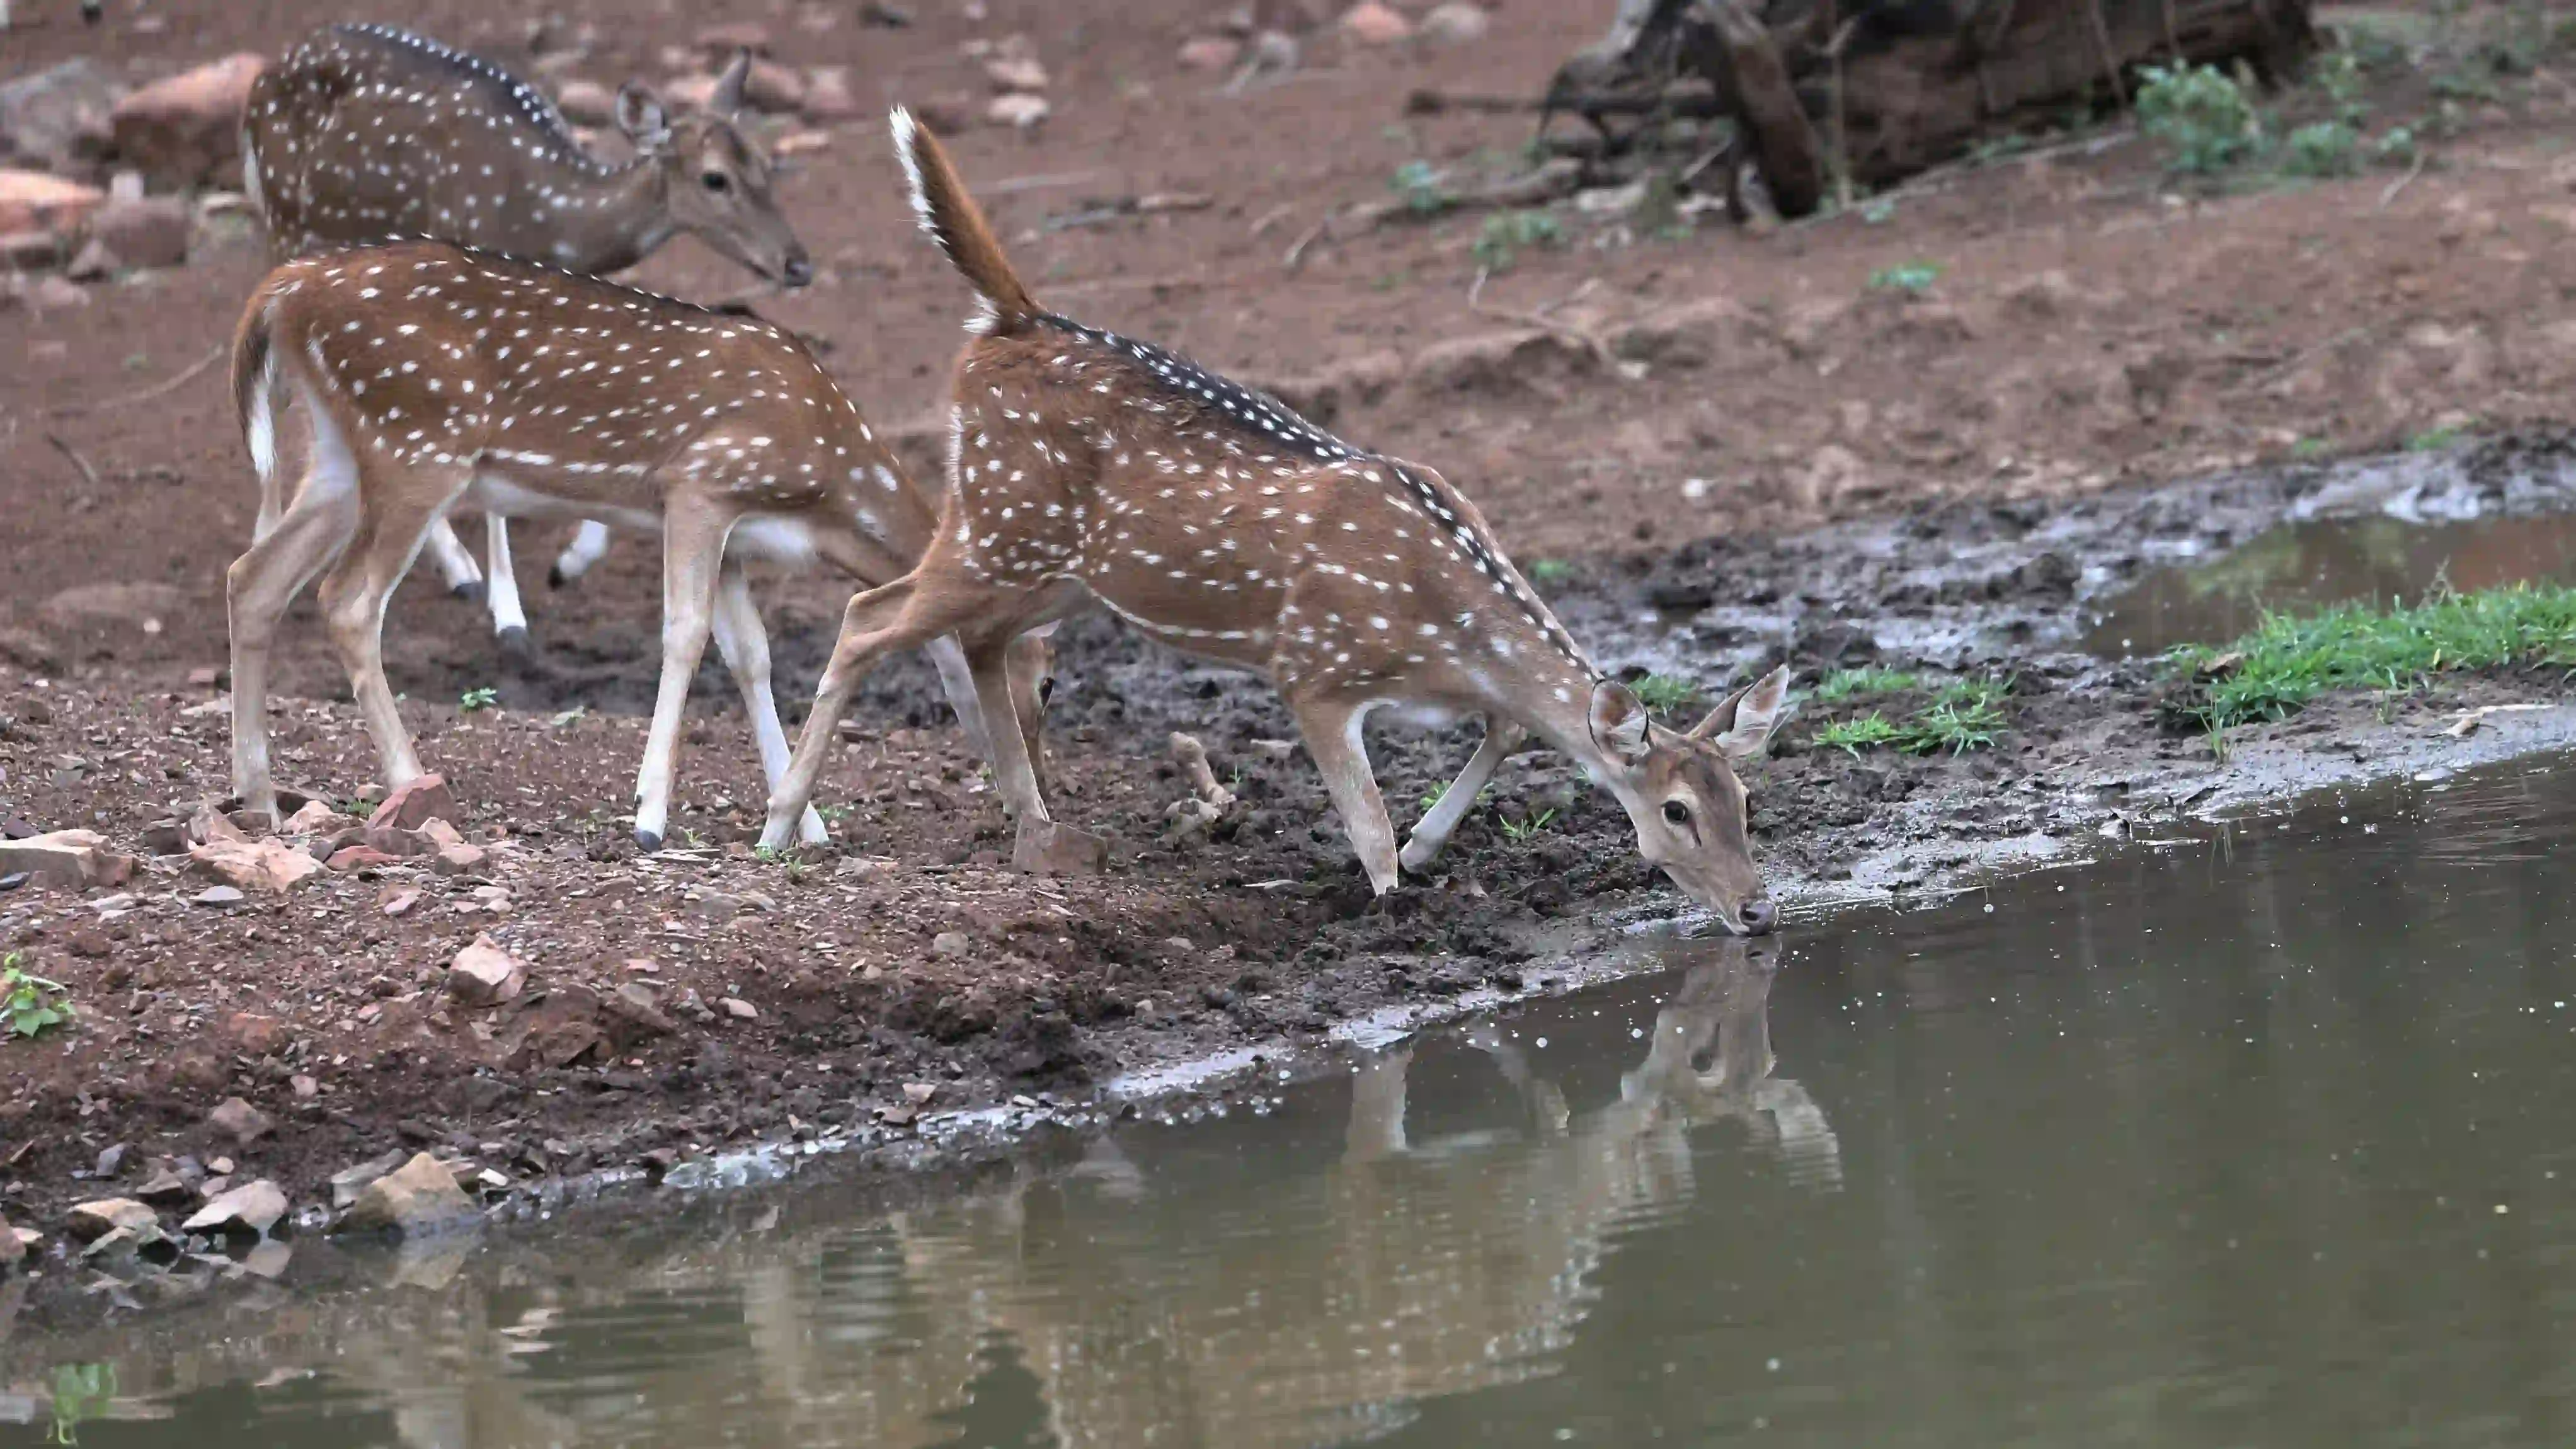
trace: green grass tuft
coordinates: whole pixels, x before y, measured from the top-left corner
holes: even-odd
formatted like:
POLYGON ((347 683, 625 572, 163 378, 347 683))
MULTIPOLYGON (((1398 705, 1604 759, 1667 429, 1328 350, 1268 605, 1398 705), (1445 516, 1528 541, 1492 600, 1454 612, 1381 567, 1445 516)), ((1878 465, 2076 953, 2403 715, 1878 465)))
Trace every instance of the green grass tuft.
POLYGON ((1847 699, 1908 691, 1919 689, 1923 682, 1918 674, 1907 671, 1872 668, 1838 670, 1824 677, 1812 692, 1812 699, 1819 704, 1837 704, 1847 699))
POLYGON ((1682 677, 1651 673, 1630 684, 1631 691, 1651 710, 1667 713, 1680 708, 1698 698, 1700 691, 1696 683, 1682 677))
POLYGON ((1819 728, 1813 739, 1818 746, 1842 749, 1856 757, 1862 750, 1892 745, 1902 738, 1902 732, 1879 712, 1873 711, 1852 719, 1835 722, 1819 728))
POLYGON ((2274 615, 2249 634, 2224 646, 2187 648, 2169 656, 2178 668, 2200 673, 2235 655, 2223 676, 2208 681, 2204 696, 2180 706, 2180 712, 2210 730, 2286 718, 2322 691, 2339 688, 2418 689, 2442 672, 2538 663, 2576 667, 2576 587, 2517 585, 2465 595, 2450 595, 2394 611, 2350 604, 2305 617, 2274 615))

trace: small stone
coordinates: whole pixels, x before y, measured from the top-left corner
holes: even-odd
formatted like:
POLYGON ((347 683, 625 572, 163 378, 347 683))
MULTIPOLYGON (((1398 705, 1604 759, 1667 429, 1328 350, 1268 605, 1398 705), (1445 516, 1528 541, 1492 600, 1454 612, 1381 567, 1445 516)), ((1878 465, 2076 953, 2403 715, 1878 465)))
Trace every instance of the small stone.
POLYGON ((352 1229, 390 1231, 407 1237, 427 1235, 474 1219, 475 1207, 457 1185, 453 1172, 423 1151, 398 1167, 374 1178, 359 1190, 342 1223, 352 1229))
POLYGON ((252 1247, 238 1261, 237 1266, 241 1272, 258 1278, 272 1280, 282 1275, 292 1256, 292 1248, 286 1243, 272 1239, 263 1239, 252 1247))
POLYGON ((928 1104, 937 1095, 938 1087, 936 1083, 924 1081, 905 1082, 901 1089, 907 1101, 916 1107, 928 1104))
POLYGON ((817 130, 800 130, 779 136, 770 148, 774 157, 788 159, 817 153, 831 148, 833 137, 829 132, 817 130))
MULTIPOLYGON (((235 1162, 229 1157, 218 1155, 208 1159, 205 1165, 208 1172, 221 1176, 227 1176, 235 1170, 235 1162)), ((206 1194, 210 1196, 223 1190, 218 1186, 206 1194)))
POLYGON ((932 950, 935 955, 950 958, 958 958, 967 955, 971 949, 971 940, 963 932, 947 931, 936 934, 932 942, 932 950))
POLYGON ((420 776, 389 794, 370 816, 366 824, 371 832, 381 828, 418 830, 433 819, 455 821, 463 818, 454 797, 442 775, 433 773, 420 776))
POLYGON ((295 1097, 300 1100, 313 1100, 320 1094, 320 1084, 313 1076, 302 1074, 297 1074, 290 1077, 290 1087, 295 1097))
POLYGON ((360 822, 336 811, 325 801, 311 800, 290 815, 279 828, 281 834, 296 836, 328 836, 359 827, 360 822))
POLYGON ((0 841, 0 873, 28 872, 32 878, 53 886, 74 889, 96 886, 112 887, 124 884, 138 862, 107 849, 105 837, 92 830, 72 829, 44 833, 21 839, 0 841))
POLYGON ((1050 81, 1043 64, 1029 56, 1006 56, 989 60, 985 66, 986 75, 996 89, 1005 92, 1036 92, 1044 90, 1050 81))
POLYGON ((1490 30, 1490 16, 1483 6, 1464 0, 1447 0, 1424 15, 1418 27, 1418 34, 1427 41, 1437 44, 1454 45, 1468 44, 1483 39, 1490 30))
POLYGON ((354 1204, 361 1192, 370 1184, 403 1165, 408 1154, 399 1149, 394 1149, 369 1160, 344 1169, 329 1178, 334 1210, 344 1210, 354 1204))
POLYGON ((5 1219, 0 1219, 0 1269, 11 1267, 23 1261, 29 1249, 29 1245, 5 1219))
POLYGON ((247 1012, 234 1012, 224 1020, 224 1034, 237 1044, 242 1053, 254 1058, 273 1055, 288 1045, 289 1035, 284 1024, 276 1016, 247 1012))
POLYGON ((128 1149, 122 1144, 115 1144, 103 1150, 96 1159, 92 1174, 94 1178, 105 1179, 113 1178, 120 1173, 128 1149))
POLYGON ((207 1117, 208 1124, 229 1137, 239 1146, 246 1147, 272 1132, 273 1125, 267 1116, 241 1098, 227 1098, 207 1117))
POLYGON ((191 869, 234 887, 283 895, 325 871, 322 862, 272 836, 254 841, 239 839, 216 839, 189 848, 191 869))
POLYGON ((806 99, 806 80, 799 71, 765 60, 755 60, 746 77, 743 92, 745 102, 753 109, 768 115, 786 115, 800 111, 806 99))
POLYGON ((626 982, 601 1000, 602 1012, 628 1029, 618 1034, 628 1042, 642 1037, 668 1035, 677 1030, 676 1024, 660 1010, 657 995, 650 986, 640 982, 626 982))
POLYGON ((727 1015, 737 1020, 750 1021, 758 1019, 759 1013, 751 1003, 734 997, 724 997, 719 999, 718 1006, 727 1015))
POLYGON ((240 904, 246 899, 245 894, 237 888, 229 886, 215 886, 199 892, 192 898, 196 904, 221 907, 240 904))
POLYGON ((591 80, 572 80, 562 86, 556 98, 557 108, 571 124, 589 127, 602 127, 612 124, 615 112, 614 94, 607 86, 591 80))
POLYGON ((488 935, 479 935, 452 960, 446 977, 447 991, 459 1004, 472 1008, 495 1006, 516 998, 524 987, 528 968, 525 962, 497 946, 488 935))
POLYGON ((422 898, 422 890, 410 887, 388 887, 380 898, 378 910, 387 917, 400 917, 416 907, 422 898))
POLYGON ((282 1190, 272 1181, 261 1179, 232 1189, 211 1200, 182 1224, 182 1231, 193 1233, 215 1233, 265 1236, 287 1213, 289 1204, 282 1190))
POLYGON ((844 66, 820 66, 807 71, 801 111, 809 120, 826 123, 853 120, 866 113, 868 108, 860 103, 852 87, 849 69, 844 66))
MULTIPOLYGON (((326 863, 326 869, 337 874, 345 874, 397 865, 401 863, 398 857, 366 845, 351 845, 332 851, 326 863)), ((418 899, 418 890, 409 890, 401 893, 409 897, 402 909, 408 909, 409 903, 418 899)), ((402 911, 388 907, 384 913, 397 916, 402 911)))
POLYGON ((159 1231, 157 1214, 150 1206, 130 1198, 109 1198, 75 1204, 67 1213, 64 1220, 65 1231, 75 1242, 90 1243, 118 1229, 159 1231))
POLYGON ((1030 94, 1016 93, 994 97, 985 108, 986 119, 993 124, 1010 126, 1022 130, 1034 129, 1051 114, 1051 107, 1044 97, 1030 94))
POLYGON ((136 1193, 136 1197, 143 1202, 162 1207, 182 1207, 197 1197, 196 1191, 186 1178, 168 1167, 155 1172, 136 1193))
POLYGON ((58 275, 45 275, 38 278, 26 288, 24 295, 29 303, 39 311, 62 310, 89 306, 91 300, 88 292, 69 278, 58 275))
POLYGON ((39 171, 0 168, 0 232, 61 234, 75 229, 108 200, 101 190, 39 171))
POLYGON ((1242 42, 1227 36, 1201 36, 1184 43, 1178 53, 1179 64, 1185 69, 1214 72, 1230 69, 1241 56, 1242 42))
POLYGON ((260 55, 243 52, 130 92, 113 107, 109 120, 116 155, 165 188, 195 189, 229 167, 237 171, 244 109, 251 87, 265 63, 260 55))
POLYGON ((93 244, 105 246, 124 267, 154 269, 174 268, 183 265, 188 257, 193 221, 187 202, 167 197, 139 197, 111 199, 90 217, 87 232, 93 244))
POLYGON ((1341 16, 1340 27, 1343 33, 1359 43, 1370 45, 1387 45, 1400 42, 1412 36, 1413 28, 1403 15, 1379 0, 1364 0, 1341 16))
POLYGON ((483 867, 487 853, 477 846, 461 842, 441 849, 433 859, 433 869, 438 875, 449 876, 468 874, 483 867))

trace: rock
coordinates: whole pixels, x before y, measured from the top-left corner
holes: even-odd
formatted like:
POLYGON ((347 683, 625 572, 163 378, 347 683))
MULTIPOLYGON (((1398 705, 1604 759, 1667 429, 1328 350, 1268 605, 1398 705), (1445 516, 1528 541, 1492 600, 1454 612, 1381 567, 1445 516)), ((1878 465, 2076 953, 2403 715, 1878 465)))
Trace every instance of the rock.
POLYGON ((134 91, 120 100, 111 110, 110 123, 114 153, 122 163, 141 169, 159 186, 190 190, 217 178, 218 173, 237 167, 244 108, 251 86, 266 63, 261 55, 239 53, 134 91))
POLYGON ((421 890, 413 887, 387 886, 380 898, 378 908, 382 914, 388 917, 400 917, 416 907, 422 898, 421 890))
POLYGON ((141 1234, 146 1229, 156 1236, 159 1231, 157 1214, 150 1206, 130 1198, 109 1198, 75 1204, 66 1214, 64 1224, 65 1232, 76 1242, 89 1243, 121 1228, 141 1234))
POLYGON ((459 832, 445 819, 433 818, 422 825, 416 833, 427 849, 433 853, 461 846, 467 843, 459 832))
POLYGON ((0 1219, 0 1270, 17 1265, 25 1258, 29 1246, 19 1235, 18 1231, 4 1219, 0 1219))
POLYGON ((1020 828, 1014 840, 1013 868, 1025 873, 1045 875, 1097 875, 1107 863, 1108 843, 1105 838, 1056 822, 1044 822, 1020 828))
POLYGON ((288 1211, 289 1204, 282 1190, 272 1181, 261 1179, 227 1191, 209 1202, 183 1222, 182 1231, 193 1233, 215 1233, 266 1236, 288 1211))
POLYGON ((296 1074, 290 1077, 290 1087, 293 1094, 300 1101, 314 1100, 320 1095, 321 1087, 317 1079, 307 1074, 296 1074))
POLYGON ((816 153, 829 149, 833 141, 831 133, 819 130, 800 130, 782 134, 772 144, 770 150, 773 158, 788 159, 816 153))
MULTIPOLYGON (((399 858, 368 845, 354 845, 341 848, 330 855, 326 863, 327 869, 334 873, 346 873, 400 864, 399 858)), ((399 915, 401 910, 388 909, 386 914, 399 915)), ((417 891, 410 893, 416 901, 417 891)))
POLYGON ((40 276, 24 290, 24 298, 39 312, 80 308, 90 305, 90 297, 86 290, 65 277, 57 275, 40 276))
POLYGON ((1416 32, 1425 40, 1437 44, 1454 45, 1469 44, 1483 39, 1490 29, 1490 16, 1482 6, 1465 0, 1448 0, 1424 14, 1416 32))
POLYGON ((487 853, 479 847, 461 842, 440 850, 433 859, 433 869, 438 875, 449 876, 468 874, 483 867, 487 853))
POLYGON ((753 109, 766 114, 781 115, 796 113, 801 109, 806 97, 805 77, 797 71, 770 61, 759 60, 754 62, 746 78, 744 89, 744 101, 753 109))
POLYGON ((458 1187, 452 1172, 427 1153, 417 1153, 402 1165, 371 1180, 360 1189, 342 1221, 344 1227, 359 1230, 394 1232, 407 1237, 428 1235, 470 1221, 476 1213, 472 1203, 458 1187))
POLYGON ((556 98, 557 109, 574 125, 589 127, 604 127, 613 123, 615 112, 614 93, 606 86, 591 80, 575 80, 564 83, 556 98))
POLYGON ((192 870, 243 890, 285 894, 307 880, 324 872, 322 862, 274 837, 254 841, 219 839, 189 849, 192 870))
POLYGON ((360 823, 353 817, 339 813, 324 801, 310 800, 290 815, 279 828, 281 834, 296 836, 329 836, 360 827, 360 823))
POLYGON ((332 1175, 329 1180, 334 1210, 344 1210, 353 1205, 366 1187, 402 1165, 408 1155, 400 1149, 393 1149, 375 1158, 352 1166, 332 1175))
POLYGON ((105 838, 94 831, 74 829, 50 832, 22 839, 0 841, 0 875, 25 873, 35 880, 61 888, 76 890, 94 886, 113 887, 123 884, 135 870, 136 859, 107 850, 105 838))
POLYGON ((660 1010, 656 992, 641 982, 628 982, 600 1000, 602 1014, 609 1020, 618 1050, 624 1050, 637 1040, 668 1035, 678 1030, 676 1024, 660 1010))
POLYGON ((125 267, 156 269, 183 266, 189 253, 193 217, 187 204, 175 198, 112 199, 90 216, 87 231, 93 243, 106 246, 125 267))
POLYGON ((289 1044, 290 1036, 286 1025, 276 1016, 248 1012, 234 1012, 224 1019, 223 1033, 237 1045, 242 1053, 253 1058, 264 1057, 277 1053, 289 1044))
POLYGON ((947 931, 934 936, 931 946, 934 955, 950 958, 960 958, 968 954, 971 949, 971 939, 961 932, 947 931))
POLYGON ((1030 56, 1001 56, 987 61, 984 68, 988 79, 995 89, 1004 92, 1036 92, 1045 90, 1049 83, 1049 76, 1042 63, 1030 56))
POLYGON ((860 102, 852 89, 849 69, 844 66, 819 66, 806 72, 802 110, 804 115, 813 121, 826 123, 853 120, 867 113, 871 109, 860 102))
POLYGON ((272 1239, 263 1239, 250 1248, 237 1262, 240 1271, 251 1276, 272 1280, 282 1275, 292 1256, 292 1249, 288 1244, 272 1239))
POLYGON ((105 193, 95 188, 42 172, 0 168, 0 232, 32 232, 61 233, 75 230, 107 201, 105 193))
POLYGON ((273 1125, 266 1115, 241 1098, 232 1097, 219 1104, 207 1118, 208 1124, 231 1139, 237 1146, 246 1147, 273 1132, 273 1125))
POLYGON ((192 899, 196 904, 220 907, 241 904, 247 897, 237 888, 226 886, 215 886, 200 892, 192 899))
POLYGON ((123 625, 145 629, 188 608, 190 599, 182 590, 168 584, 116 582, 81 585, 55 592, 39 606, 38 615, 45 623, 62 628, 79 628, 103 625, 123 625))
POLYGON ((182 1207, 197 1197, 196 1189, 177 1171, 167 1168, 155 1172, 135 1194, 139 1200, 157 1207, 182 1207))
POLYGON ((82 56, 0 85, 0 161, 25 164, 61 175, 91 172, 108 152, 111 141, 110 115, 125 87, 94 60, 82 56))
POLYGON ((111 1179, 119 1175, 128 1149, 120 1142, 101 1151, 95 1162, 92 1174, 95 1179, 111 1179))
POLYGON ((985 117, 992 124, 1008 126, 1025 131, 1035 128, 1051 114, 1051 107, 1044 97, 1030 94, 1014 93, 994 97, 985 108, 985 117))
POLYGON ((1413 34, 1413 26, 1403 15, 1379 0, 1364 0, 1342 15, 1338 26, 1345 36, 1365 45, 1390 45, 1406 40, 1413 34))
POLYGON ((12 271, 40 271, 58 265, 62 259, 62 244, 54 233, 44 230, 27 230, 0 234, 0 268, 12 271))
POLYGON ((901 1089, 908 1103, 915 1106, 927 1105, 937 1093, 938 1088, 936 1083, 922 1081, 904 1082, 901 1089))
POLYGON ((474 942, 459 952, 450 964, 446 980, 448 994, 463 1006, 479 1008, 501 1004, 518 997, 525 984, 528 967, 525 962, 498 947, 487 935, 478 935, 474 942))
POLYGON ((717 1006, 728 1016, 737 1020, 750 1021, 758 1019, 759 1013, 752 1004, 735 997, 724 997, 719 999, 717 1006))
POLYGON ((1183 43, 1177 55, 1178 62, 1184 69, 1214 72, 1230 70, 1242 56, 1242 41, 1226 36, 1200 36, 1183 43))
POLYGON ((380 828, 419 829, 435 818, 459 823, 464 818, 442 775, 432 773, 420 776, 393 791, 368 818, 367 825, 371 831, 380 828))
POLYGON ((83 244, 63 270, 62 276, 72 282, 90 284, 111 280, 125 266, 108 244, 92 238, 83 244))

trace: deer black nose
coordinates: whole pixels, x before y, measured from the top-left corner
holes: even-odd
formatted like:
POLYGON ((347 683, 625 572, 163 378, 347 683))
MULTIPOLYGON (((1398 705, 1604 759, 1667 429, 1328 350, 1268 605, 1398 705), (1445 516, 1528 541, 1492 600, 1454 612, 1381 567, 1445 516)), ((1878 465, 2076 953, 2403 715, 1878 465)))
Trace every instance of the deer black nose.
POLYGON ((814 277, 814 269, 808 257, 800 252, 787 258, 782 268, 782 282, 789 288, 800 288, 810 284, 814 277))
POLYGON ((1757 897, 1741 905, 1739 916, 1747 935, 1767 935, 1775 928, 1778 918, 1777 905, 1767 897, 1757 897))

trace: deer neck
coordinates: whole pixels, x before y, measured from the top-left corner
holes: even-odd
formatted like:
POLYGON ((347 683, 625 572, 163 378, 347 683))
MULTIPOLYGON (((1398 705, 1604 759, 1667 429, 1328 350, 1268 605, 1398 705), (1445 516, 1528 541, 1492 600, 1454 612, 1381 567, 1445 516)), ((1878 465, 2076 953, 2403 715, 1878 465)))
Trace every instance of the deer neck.
POLYGON ((604 275, 635 266, 669 240, 676 228, 669 211, 665 168, 648 155, 625 166, 605 171, 585 171, 562 179, 555 185, 557 237, 542 260, 577 273, 604 275))

